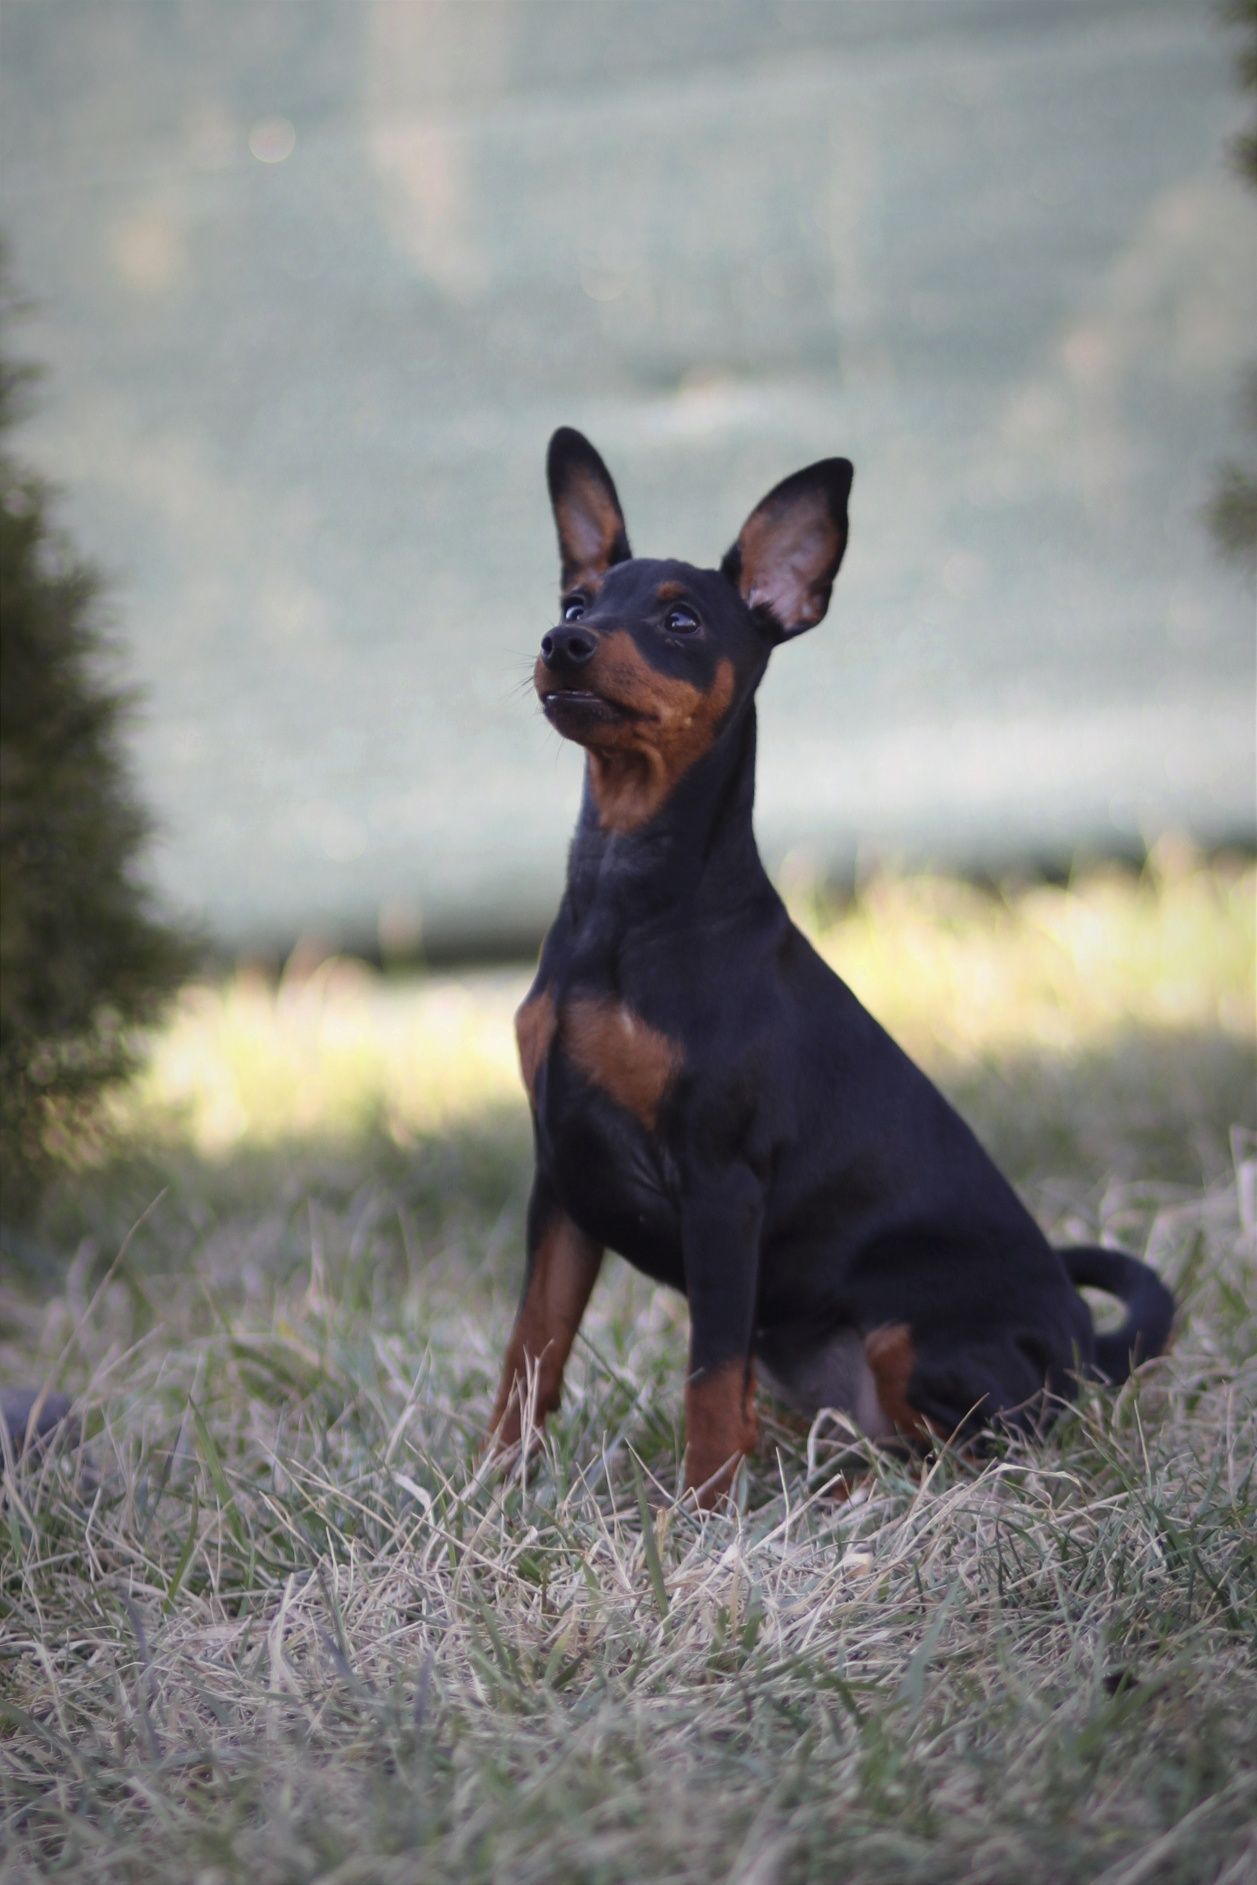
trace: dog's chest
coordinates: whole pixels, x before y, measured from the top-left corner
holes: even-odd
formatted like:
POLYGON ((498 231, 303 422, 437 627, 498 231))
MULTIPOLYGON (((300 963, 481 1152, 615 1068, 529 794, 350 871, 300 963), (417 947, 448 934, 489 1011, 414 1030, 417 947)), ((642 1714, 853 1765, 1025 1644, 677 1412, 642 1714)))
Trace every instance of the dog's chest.
POLYGON ((679 1280, 679 1227, 675 1170, 661 1126, 684 1064, 680 1046, 623 999, 596 994, 585 989, 542 989, 531 996, 516 1018, 521 1067, 534 1112, 543 1167, 566 1208, 591 1234, 664 1280, 679 1280))

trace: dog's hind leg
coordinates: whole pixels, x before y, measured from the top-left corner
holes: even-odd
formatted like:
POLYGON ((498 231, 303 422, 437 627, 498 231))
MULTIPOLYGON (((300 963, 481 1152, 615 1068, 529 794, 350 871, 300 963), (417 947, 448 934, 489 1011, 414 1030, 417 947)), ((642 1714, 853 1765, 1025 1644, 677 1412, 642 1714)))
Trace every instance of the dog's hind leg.
POLYGON ((792 1410, 810 1420, 824 1409, 846 1417, 857 1431, 873 1441, 888 1438, 896 1431, 895 1422, 883 1407, 878 1391, 878 1383, 864 1339, 856 1328, 842 1325, 818 1340, 813 1329, 792 1328, 759 1333, 756 1346, 766 1386, 792 1410))

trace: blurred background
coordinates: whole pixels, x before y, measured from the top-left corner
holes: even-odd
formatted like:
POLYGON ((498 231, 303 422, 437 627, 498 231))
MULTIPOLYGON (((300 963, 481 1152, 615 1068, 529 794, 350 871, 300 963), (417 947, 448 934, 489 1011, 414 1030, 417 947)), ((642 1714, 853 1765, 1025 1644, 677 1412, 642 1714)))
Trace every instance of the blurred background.
POLYGON ((144 696, 128 737, 141 793, 160 823, 151 863, 164 900, 228 952, 287 952, 300 938, 383 956, 517 950, 534 943, 556 898, 581 770, 519 689, 555 605, 556 564, 541 467, 548 432, 563 421, 589 432, 615 472, 637 550, 712 562, 768 485, 811 458, 841 451, 857 464, 851 548, 825 625, 776 661, 764 690, 759 829, 770 859, 841 879, 869 860, 987 871, 1140 848, 1171 827, 1208 846, 1254 838, 1254 596, 1251 565, 1221 560, 1203 517, 1222 463, 1245 450, 1239 384, 1257 332, 1255 213, 1226 152, 1245 115, 1230 36, 1200 0, 720 0, 720 5, 570 0, 249 0, 7 0, 3 22, 3 225, 12 276, 33 307, 10 346, 49 370, 21 450, 59 485, 73 543, 108 577, 126 672, 144 696))

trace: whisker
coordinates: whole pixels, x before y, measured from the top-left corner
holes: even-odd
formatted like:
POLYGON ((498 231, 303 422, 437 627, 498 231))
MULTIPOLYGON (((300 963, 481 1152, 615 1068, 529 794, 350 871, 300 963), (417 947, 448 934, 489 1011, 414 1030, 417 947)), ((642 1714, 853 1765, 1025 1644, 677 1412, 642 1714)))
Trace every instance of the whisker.
POLYGON ((505 700, 525 695, 534 687, 534 657, 529 655, 525 671, 520 678, 507 684, 503 689, 500 697, 505 700))

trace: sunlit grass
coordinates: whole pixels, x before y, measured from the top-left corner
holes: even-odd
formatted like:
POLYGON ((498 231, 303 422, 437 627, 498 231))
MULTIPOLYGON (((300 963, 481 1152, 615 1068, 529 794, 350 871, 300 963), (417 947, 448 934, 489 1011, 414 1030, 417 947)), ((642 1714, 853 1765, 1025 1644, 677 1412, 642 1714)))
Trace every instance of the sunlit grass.
POLYGON ((1250 866, 1209 866, 1167 845, 1139 877, 1119 868, 1094 869, 1067 885, 1034 885, 997 894, 951 880, 875 880, 854 905, 820 931, 825 955, 912 1051, 962 1061, 1005 1049, 1061 1054, 1092 1049, 1136 1029, 1214 1030, 1251 1039, 1255 1024, 1254 964, 1257 959, 1257 878, 1250 866))
MULTIPOLYGON (((1064 887, 1037 885, 998 895, 949 879, 880 879, 847 906, 835 907, 801 886, 792 902, 828 959, 907 1048, 935 1066, 980 1062, 1007 1051, 1061 1056, 1099 1050, 1136 1031, 1217 1033, 1236 1040, 1252 1039, 1255 1025, 1253 967, 1257 949, 1257 877, 1248 865, 1210 865, 1170 853, 1138 877, 1127 871, 1097 870, 1064 887)), ((527 971, 385 979, 356 962, 334 959, 311 965, 298 955, 278 985, 250 973, 188 992, 155 1047, 147 1072, 123 1099, 119 1117, 124 1132, 181 1137, 206 1155, 290 1139, 383 1129, 401 1144, 506 1103, 519 1103, 511 1016, 530 979, 527 971)))
POLYGON ((166 1032, 156 1040, 147 1072, 120 1101, 115 1123, 129 1137, 144 1129, 188 1142, 209 1156, 242 1144, 265 1147, 290 1138, 323 1137, 382 1129, 403 1145, 413 1134, 439 1131, 519 1094, 512 1014, 528 982, 525 971, 385 979, 357 961, 333 959, 285 973, 277 986, 255 973, 238 974, 222 985, 195 987, 184 995, 166 1032))
POLYGON ((685 1307, 617 1263, 599 1283, 543 1455, 504 1478, 475 1464, 520 1270, 530 1147, 509 1022, 528 971, 390 980, 348 963, 292 964, 278 988, 251 975, 190 992, 115 1114, 109 1155, 67 1178, 0 1278, 0 1381, 48 1381, 76 1395, 86 1439, 5 1471, 0 1498, 0 1881, 211 1885, 620 1885, 630 1880, 751 1885, 1246 1885, 1257 1867, 1257 1264, 1257 1151, 1253 1083, 1254 871, 1163 854, 1155 869, 993 894, 948 882, 877 880, 841 909, 794 885, 798 910, 857 991, 956 1096, 1053 1233, 1116 1234, 1158 1266, 1182 1304, 1175 1346, 1115 1396, 1093 1389, 1042 1445, 1004 1448, 978 1470, 945 1454, 923 1468, 871 1453, 862 1496, 839 1505, 806 1438, 769 1408, 738 1513, 700 1522, 677 1505, 685 1307))

